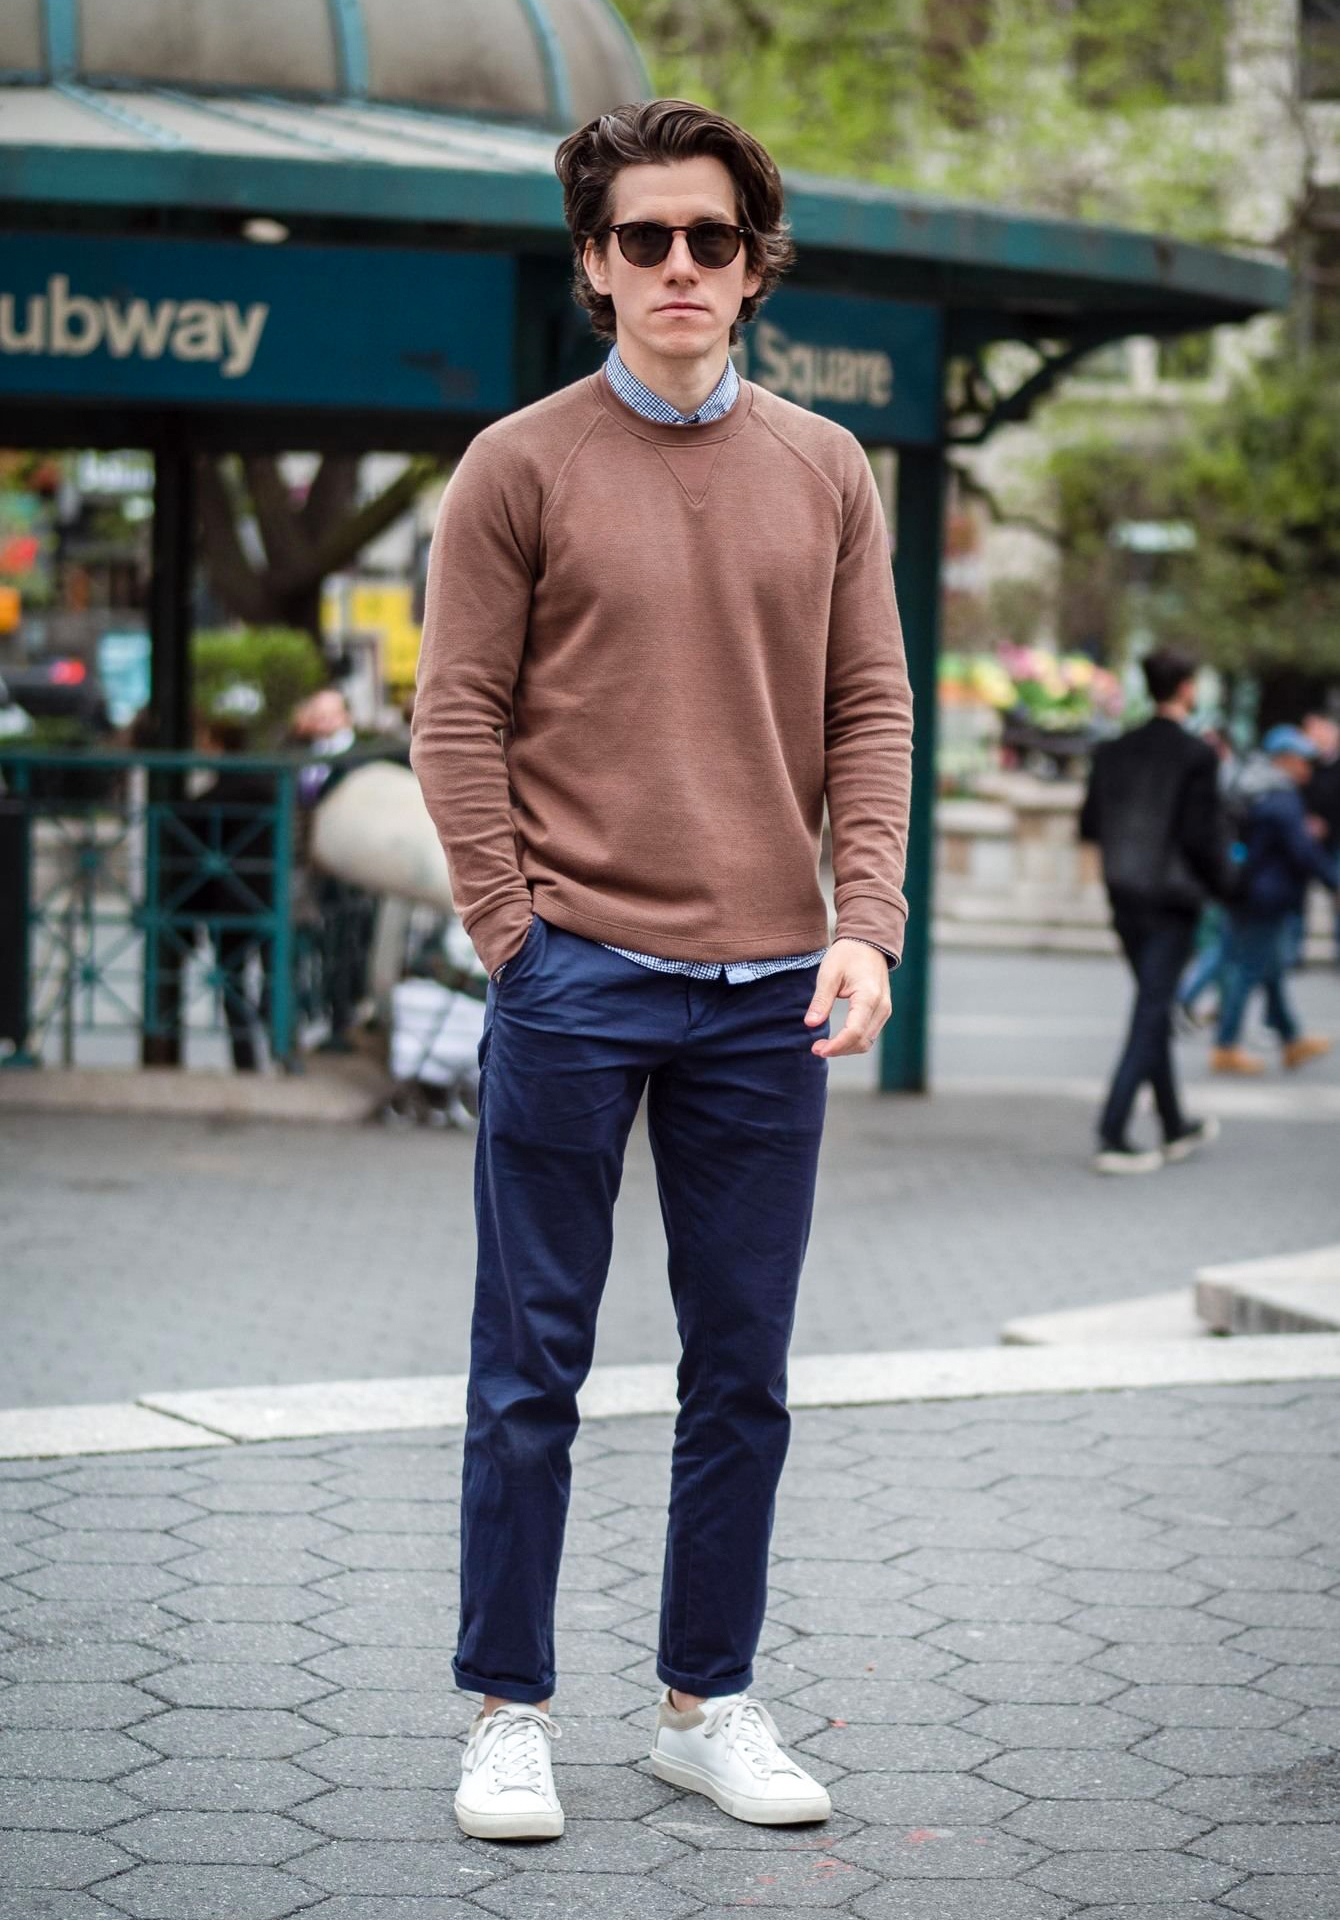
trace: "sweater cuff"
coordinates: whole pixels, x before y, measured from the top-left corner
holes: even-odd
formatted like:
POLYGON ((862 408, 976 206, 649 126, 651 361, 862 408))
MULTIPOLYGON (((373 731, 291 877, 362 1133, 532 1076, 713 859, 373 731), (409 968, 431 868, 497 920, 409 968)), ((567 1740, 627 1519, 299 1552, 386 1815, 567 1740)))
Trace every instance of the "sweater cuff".
POLYGON ((876 946, 884 952, 894 967, 901 962, 907 916, 885 898, 873 895, 853 895, 844 900, 838 908, 834 939, 851 939, 876 946))
POLYGON ((840 937, 851 939, 862 944, 868 944, 874 947, 884 955, 889 964, 890 970, 896 969, 900 964, 900 957, 882 943, 859 935, 844 935, 840 937))
POLYGON ((528 892, 508 899, 472 920, 466 929, 481 963, 490 977, 519 950, 530 927, 533 911, 528 892))

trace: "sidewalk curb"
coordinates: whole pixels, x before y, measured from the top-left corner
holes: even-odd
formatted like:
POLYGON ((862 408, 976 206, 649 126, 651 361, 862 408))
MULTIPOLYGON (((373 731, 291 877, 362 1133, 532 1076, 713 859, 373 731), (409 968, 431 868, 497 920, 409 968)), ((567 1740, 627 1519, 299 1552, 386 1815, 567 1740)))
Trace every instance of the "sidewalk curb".
MULTIPOLYGON (((1023 1394, 1110 1392, 1154 1387, 1230 1385, 1340 1379, 1340 1333, 1316 1333, 1119 1344, 936 1350, 799 1357, 790 1362, 789 1403, 794 1409, 997 1397, 1023 1394)), ((460 1375, 152 1393, 123 1404, 0 1411, 0 1460, 234 1446, 250 1442, 464 1426, 467 1381, 460 1375)), ((585 1420, 674 1412, 675 1369, 668 1365, 595 1367, 580 1397, 585 1420)))

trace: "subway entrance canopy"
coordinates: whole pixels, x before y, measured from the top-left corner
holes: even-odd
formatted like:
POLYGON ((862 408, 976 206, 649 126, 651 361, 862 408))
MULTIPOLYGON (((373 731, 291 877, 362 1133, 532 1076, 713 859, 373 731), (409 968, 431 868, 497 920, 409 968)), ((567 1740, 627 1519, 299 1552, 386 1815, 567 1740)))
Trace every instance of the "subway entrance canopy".
MULTIPOLYGON (((154 706, 163 745, 188 740, 186 592, 193 528, 191 464, 199 450, 461 449, 478 427, 596 365, 597 343, 568 295, 569 251, 551 155, 561 134, 605 108, 651 93, 638 51, 608 0, 72 0, 5 0, 0 26, 0 437, 9 446, 149 446, 155 456, 154 706)), ((746 375, 845 424, 868 446, 897 448, 896 570, 917 707, 916 784, 909 862, 910 936, 881 1058, 882 1086, 925 1086, 937 619, 945 449, 1019 418, 1084 352, 1130 333, 1174 334, 1237 321, 1286 304, 1289 276, 1275 265, 1145 234, 1008 213, 847 182, 791 175, 786 186, 799 263, 750 330, 741 357, 746 375), (1030 370, 1011 393, 992 389, 982 355, 1002 340, 1034 349, 1030 370), (944 405, 948 368, 973 407, 944 405)))

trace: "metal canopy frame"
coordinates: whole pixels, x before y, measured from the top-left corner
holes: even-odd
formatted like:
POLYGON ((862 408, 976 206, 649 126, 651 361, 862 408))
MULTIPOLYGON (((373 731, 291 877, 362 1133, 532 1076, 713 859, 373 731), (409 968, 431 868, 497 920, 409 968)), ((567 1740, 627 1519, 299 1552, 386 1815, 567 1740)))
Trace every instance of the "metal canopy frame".
MULTIPOLYGON (((801 254, 793 283, 813 290, 937 304, 944 311, 944 358, 964 364, 969 407, 944 420, 939 444, 900 449, 895 568, 917 715, 907 891, 912 915, 891 1019, 881 1039, 880 1089, 925 1091, 933 863, 936 671, 946 447, 978 445, 1001 425, 1021 419, 1085 352, 1132 333, 1172 335, 1245 320, 1288 305, 1290 276, 1276 264, 1122 229, 1017 214, 799 174, 788 178, 788 218, 801 254), (1043 358, 1012 393, 1000 394, 984 368, 985 349, 1003 340, 1029 343, 1043 358)), ((236 238, 248 217, 280 219, 296 239, 514 253, 522 258, 521 307, 533 332, 519 363, 523 394, 572 377, 587 337, 563 291, 569 244, 552 167, 553 132, 354 99, 331 103, 234 94, 205 96, 133 85, 92 89, 63 80, 45 90, 62 112, 88 115, 87 144, 6 139, 6 116, 0 111, 0 227, 236 238), (195 144, 182 129, 196 114, 203 130, 195 144), (169 106, 173 126, 156 131, 154 115, 169 106)), ((188 696, 182 680, 190 457, 195 448, 405 446, 457 451, 480 422, 239 408, 225 412, 57 404, 39 397, 11 411, 35 444, 148 444, 159 462, 160 578, 153 597, 155 663, 161 662, 166 709, 180 722, 188 696)), ((49 0, 53 64, 61 53, 69 0, 49 0)), ((340 52, 350 78, 358 68, 358 42, 345 31, 340 52)), ((38 88, 0 88, 31 107, 38 88)), ((344 0, 331 0, 337 21, 354 13, 344 0)))

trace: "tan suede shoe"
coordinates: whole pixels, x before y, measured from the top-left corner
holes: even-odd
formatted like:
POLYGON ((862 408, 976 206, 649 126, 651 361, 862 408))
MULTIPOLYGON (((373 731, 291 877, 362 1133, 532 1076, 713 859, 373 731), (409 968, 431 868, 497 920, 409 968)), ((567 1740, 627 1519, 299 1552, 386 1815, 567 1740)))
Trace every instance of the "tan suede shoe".
POLYGON ((1265 1072, 1265 1063, 1242 1046, 1221 1046, 1212 1049, 1209 1061, 1210 1071, 1217 1073, 1244 1076, 1256 1076, 1265 1072))
POLYGON ((1283 1064, 1288 1069, 1296 1069, 1310 1061, 1324 1056, 1332 1050, 1333 1043, 1330 1038, 1323 1036, 1303 1036, 1283 1047, 1283 1064))

